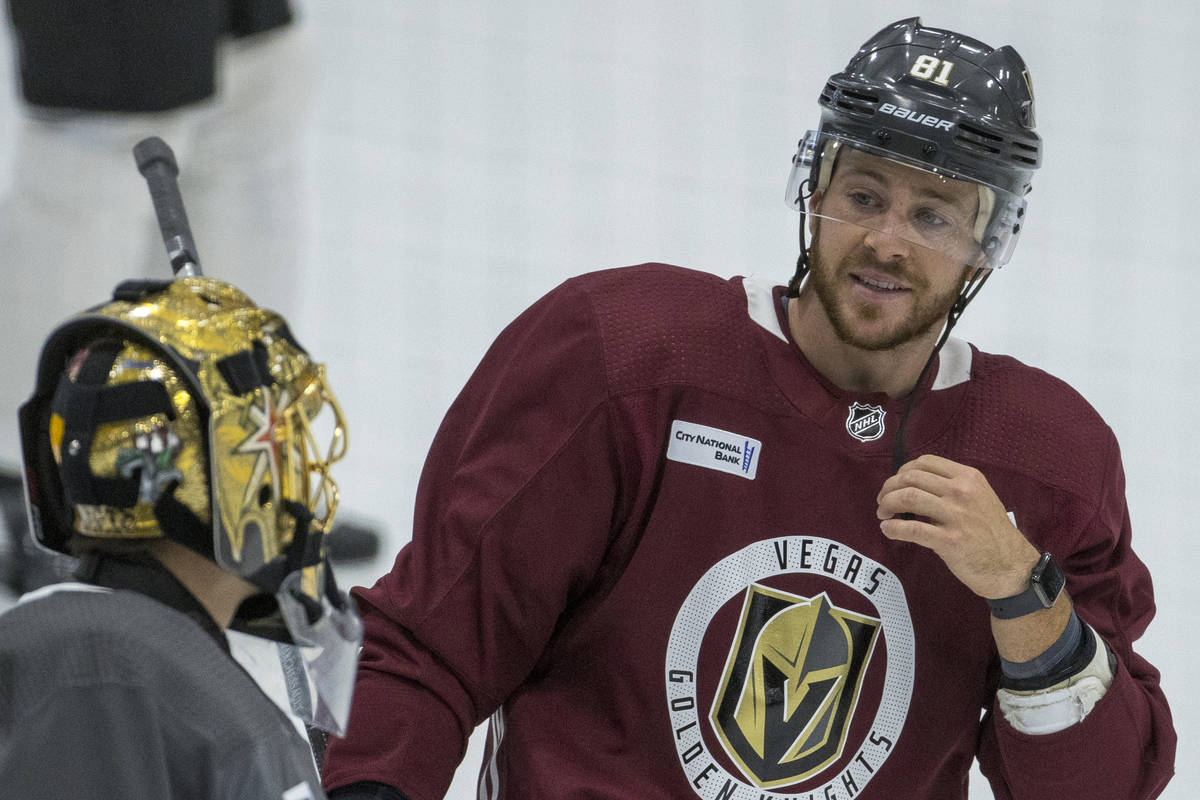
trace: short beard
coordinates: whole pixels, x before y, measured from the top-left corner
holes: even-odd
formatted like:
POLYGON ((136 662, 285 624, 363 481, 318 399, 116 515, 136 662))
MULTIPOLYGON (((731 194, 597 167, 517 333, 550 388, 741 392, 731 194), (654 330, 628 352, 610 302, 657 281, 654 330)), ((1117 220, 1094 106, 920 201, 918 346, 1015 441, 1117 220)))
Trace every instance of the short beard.
MULTIPOLYGON (((881 264, 862 251, 848 254, 839 265, 829 265, 823 262, 818 237, 814 237, 809 251, 811 267, 808 277, 839 340, 858 349, 874 352, 892 350, 926 334, 936 326, 940 330, 958 298, 970 268, 964 267, 962 280, 939 295, 919 300, 908 317, 892 329, 874 333, 859 333, 852 322, 855 316, 869 322, 878 319, 879 309, 872 307, 854 309, 840 301, 836 286, 838 278, 853 266, 868 265, 888 274, 895 274, 895 269, 881 264)), ((912 281, 912 292, 917 293, 927 288, 923 281, 912 281)))

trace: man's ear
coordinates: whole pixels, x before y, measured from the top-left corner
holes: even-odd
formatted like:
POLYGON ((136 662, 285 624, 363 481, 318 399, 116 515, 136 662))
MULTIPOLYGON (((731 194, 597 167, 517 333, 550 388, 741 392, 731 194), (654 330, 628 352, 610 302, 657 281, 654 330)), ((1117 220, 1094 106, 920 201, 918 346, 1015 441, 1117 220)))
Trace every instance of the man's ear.
POLYGON ((820 213, 820 206, 824 194, 823 190, 817 190, 813 192, 808 201, 808 223, 810 235, 816 235, 817 222, 815 216, 820 213))
POLYGON ((988 267, 988 257, 986 252, 981 248, 977 247, 975 257, 967 262, 965 271, 967 275, 971 275, 973 271, 978 270, 984 272, 990 271, 993 267, 988 267))
MULTIPOLYGON (((990 268, 968 264, 964 266, 959 288, 960 293, 968 282, 977 277, 981 278, 992 270, 990 268)), ((980 261, 985 260, 981 254, 980 261)))

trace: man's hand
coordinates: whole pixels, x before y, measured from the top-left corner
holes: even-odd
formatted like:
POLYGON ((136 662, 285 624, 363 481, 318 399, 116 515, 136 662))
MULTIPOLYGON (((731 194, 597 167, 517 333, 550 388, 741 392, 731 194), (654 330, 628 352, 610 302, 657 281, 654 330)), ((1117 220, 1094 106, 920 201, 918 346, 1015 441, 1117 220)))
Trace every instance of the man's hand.
POLYGON ((1031 571, 1040 553, 1011 522, 1006 510, 986 479, 978 470, 934 455, 923 455, 905 464, 883 484, 877 499, 882 531, 889 539, 912 542, 933 550, 961 582, 977 595, 986 598, 1001 598, 1018 594, 1027 587, 1031 571), (915 519, 900 518, 905 513, 915 515, 915 519))

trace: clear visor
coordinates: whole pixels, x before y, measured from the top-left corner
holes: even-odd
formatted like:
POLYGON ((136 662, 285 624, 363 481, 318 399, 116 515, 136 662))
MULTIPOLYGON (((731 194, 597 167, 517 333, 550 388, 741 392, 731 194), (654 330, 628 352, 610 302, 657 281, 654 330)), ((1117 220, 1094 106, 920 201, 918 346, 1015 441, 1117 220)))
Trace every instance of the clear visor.
POLYGON ((830 135, 809 131, 801 142, 792 167, 785 198, 791 208, 803 210, 817 221, 824 219, 853 225, 884 238, 893 238, 968 265, 993 268, 1008 262, 1014 249, 1024 215, 1026 201, 1002 189, 914 163, 892 153, 830 135), (816 186, 807 185, 818 148, 822 152, 816 186), (809 193, 807 209, 801 207, 809 193))
POLYGON ((277 643, 289 705, 296 715, 307 722, 335 735, 344 737, 349 717, 356 675, 358 654, 362 640, 363 626, 349 597, 341 594, 341 608, 336 607, 325 595, 321 597, 321 615, 314 621, 310 621, 308 609, 302 599, 301 572, 288 575, 276 596, 282 616, 295 644, 277 643))
POLYGON ((281 489, 283 497, 302 504, 313 514, 313 524, 323 532, 329 532, 339 501, 339 490, 331 474, 331 466, 344 457, 347 451, 346 428, 339 403, 326 382, 324 365, 316 365, 316 378, 307 385, 301 396, 289 405, 283 415, 283 440, 290 445, 281 449, 281 489))

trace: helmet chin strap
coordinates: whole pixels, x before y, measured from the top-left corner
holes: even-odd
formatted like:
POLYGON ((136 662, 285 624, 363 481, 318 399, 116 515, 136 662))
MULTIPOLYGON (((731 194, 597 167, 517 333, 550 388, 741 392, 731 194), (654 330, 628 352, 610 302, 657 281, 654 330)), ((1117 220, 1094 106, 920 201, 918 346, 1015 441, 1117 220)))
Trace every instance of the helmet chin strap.
POLYGON ((979 292, 993 270, 984 268, 977 268, 967 281, 948 314, 945 325, 939 338, 923 367, 912 389, 909 393, 893 445, 892 458, 893 473, 898 472, 901 466, 908 461, 905 444, 907 424, 914 407, 920 387, 940 351, 949 338, 951 332, 967 306, 979 292))
POLYGON ((799 247, 800 253, 795 274, 789 282, 785 293, 787 297, 792 298, 798 297, 801 285, 809 270, 810 266, 809 248, 806 239, 806 214, 807 202, 813 192, 811 178, 807 178, 800 184, 799 191, 798 208, 800 216, 799 235, 799 247))

